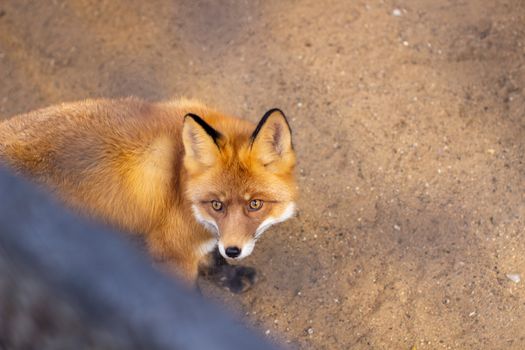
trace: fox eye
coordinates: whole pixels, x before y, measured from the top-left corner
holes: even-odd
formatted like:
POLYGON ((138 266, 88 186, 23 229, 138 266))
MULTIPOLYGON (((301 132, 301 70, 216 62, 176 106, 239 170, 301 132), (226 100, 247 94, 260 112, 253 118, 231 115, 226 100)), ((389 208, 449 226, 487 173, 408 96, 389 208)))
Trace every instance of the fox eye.
POLYGON ((211 202, 212 208, 216 211, 221 211, 223 208, 223 203, 217 200, 212 200, 211 202))
POLYGON ((263 205, 263 201, 258 199, 254 199, 250 201, 249 206, 249 210, 252 211, 256 211, 260 209, 263 205))

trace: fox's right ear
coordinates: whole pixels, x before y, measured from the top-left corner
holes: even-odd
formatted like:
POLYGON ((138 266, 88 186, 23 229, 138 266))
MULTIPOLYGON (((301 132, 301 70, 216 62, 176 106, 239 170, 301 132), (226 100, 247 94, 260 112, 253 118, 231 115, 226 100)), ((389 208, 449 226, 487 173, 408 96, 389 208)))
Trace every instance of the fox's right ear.
POLYGON ((197 115, 189 113, 184 118, 182 136, 185 153, 185 164, 188 168, 205 167, 213 166, 215 163, 220 152, 219 142, 222 136, 222 135, 197 115))

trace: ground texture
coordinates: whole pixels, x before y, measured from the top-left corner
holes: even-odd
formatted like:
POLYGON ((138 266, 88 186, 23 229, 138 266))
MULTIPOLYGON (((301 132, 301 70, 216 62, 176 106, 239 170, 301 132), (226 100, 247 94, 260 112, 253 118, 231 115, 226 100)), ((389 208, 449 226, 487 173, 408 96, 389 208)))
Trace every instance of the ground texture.
POLYGON ((267 232, 245 264, 256 266, 262 278, 253 289, 240 297, 205 284, 205 294, 220 301, 271 338, 298 349, 420 349, 525 349, 525 282, 513 282, 507 274, 525 274, 525 4, 522 0, 276 1, 195 1, 85 0, 51 1, 7 0, 0 3, 0 116, 5 117, 50 104, 93 97, 140 96, 154 101, 177 96, 195 97, 220 109, 256 121, 267 109, 278 106, 289 115, 299 159, 297 172, 301 193, 299 217, 267 232))

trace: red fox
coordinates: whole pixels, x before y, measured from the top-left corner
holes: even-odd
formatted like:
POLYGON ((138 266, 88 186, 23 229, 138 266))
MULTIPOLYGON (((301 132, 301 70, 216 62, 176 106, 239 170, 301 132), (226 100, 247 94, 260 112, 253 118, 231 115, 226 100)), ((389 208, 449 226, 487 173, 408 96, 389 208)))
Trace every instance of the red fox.
MULTIPOLYGON (((134 98, 117 100, 103 99, 61 104, 20 115, 0 123, 0 162, 55 193, 65 204, 83 213, 126 231, 143 235, 150 253, 156 261, 166 264, 185 280, 194 283, 201 267, 216 268, 211 252, 217 249, 225 259, 241 259, 251 254, 255 243, 270 226, 294 216, 297 191, 294 176, 295 158, 290 127, 284 114, 278 109, 268 110, 257 125, 242 119, 224 115, 195 101, 184 99, 160 103, 150 103, 134 98)), ((250 271, 240 270, 233 274, 236 279, 254 275, 250 271)), ((243 289, 239 281, 234 282, 232 289, 243 289)))

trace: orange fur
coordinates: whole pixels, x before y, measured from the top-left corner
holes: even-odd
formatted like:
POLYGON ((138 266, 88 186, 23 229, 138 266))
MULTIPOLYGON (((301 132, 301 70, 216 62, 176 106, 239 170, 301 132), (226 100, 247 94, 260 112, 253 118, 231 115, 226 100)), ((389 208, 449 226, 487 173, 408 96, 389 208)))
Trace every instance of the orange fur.
POLYGON ((285 119, 277 112, 270 116, 254 141, 250 139, 255 127, 251 122, 221 114, 195 101, 179 100, 163 103, 148 103, 135 98, 117 100, 90 100, 50 107, 14 117, 0 124, 0 161, 52 191, 68 205, 83 213, 104 221, 123 230, 144 235, 151 253, 157 259, 173 266, 184 279, 194 281, 197 275, 198 265, 207 251, 200 248, 216 237, 195 220, 194 212, 197 208, 205 220, 213 220, 220 231, 219 241, 226 245, 242 245, 265 218, 280 216, 286 204, 294 200, 296 193, 293 172, 295 157, 285 119), (183 118, 188 113, 195 113, 222 136, 216 144, 200 125, 190 118, 183 118), (209 201, 221 198, 229 210, 220 217, 214 217, 209 201), (268 204, 255 215, 246 210, 246 202, 255 198, 265 200, 268 204))

